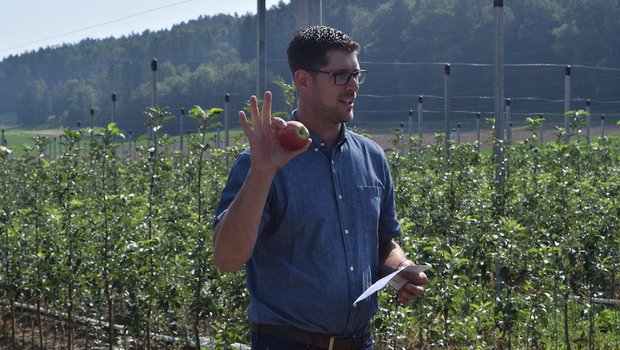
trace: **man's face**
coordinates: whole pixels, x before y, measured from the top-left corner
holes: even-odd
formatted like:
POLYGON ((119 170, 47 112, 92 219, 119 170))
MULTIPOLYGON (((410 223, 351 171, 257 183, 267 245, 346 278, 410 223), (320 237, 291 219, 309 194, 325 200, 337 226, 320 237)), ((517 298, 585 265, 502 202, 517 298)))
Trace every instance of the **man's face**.
POLYGON ((324 122, 338 124, 344 122, 350 122, 353 118, 353 111, 354 103, 359 86, 358 82, 355 78, 351 77, 347 83, 343 85, 336 85, 334 74, 341 75, 338 79, 346 79, 352 73, 360 70, 360 66, 357 58, 357 53, 348 53, 338 50, 334 50, 327 53, 329 64, 319 70, 323 72, 314 73, 313 82, 312 99, 309 106, 324 122))

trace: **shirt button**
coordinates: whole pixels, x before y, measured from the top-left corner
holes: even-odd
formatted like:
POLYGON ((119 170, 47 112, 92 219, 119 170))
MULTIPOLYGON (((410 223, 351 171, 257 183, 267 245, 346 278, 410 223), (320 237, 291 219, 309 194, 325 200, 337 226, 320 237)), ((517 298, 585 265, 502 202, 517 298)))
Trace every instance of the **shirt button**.
POLYGON ((316 146, 314 149, 315 152, 318 152, 319 150, 318 146, 317 148, 316 146))
POLYGON ((346 234, 350 233, 349 232, 348 229, 345 229, 344 232, 346 234))
POLYGON ((342 199, 342 195, 339 194, 338 197, 340 199, 342 199))
POLYGON ((354 267, 352 266, 351 265, 349 269, 351 270, 349 271, 354 271, 354 267))

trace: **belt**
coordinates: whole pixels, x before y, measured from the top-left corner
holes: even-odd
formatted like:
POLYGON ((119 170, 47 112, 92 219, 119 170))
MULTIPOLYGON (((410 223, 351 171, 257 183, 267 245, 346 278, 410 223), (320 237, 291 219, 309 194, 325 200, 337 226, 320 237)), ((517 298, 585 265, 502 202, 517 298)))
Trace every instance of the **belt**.
POLYGON ((291 326, 261 324, 251 323, 250 328, 257 333, 272 336, 297 342, 314 347, 331 350, 360 350, 372 336, 372 331, 369 323, 364 330, 358 334, 350 337, 337 337, 319 333, 305 331, 291 326))

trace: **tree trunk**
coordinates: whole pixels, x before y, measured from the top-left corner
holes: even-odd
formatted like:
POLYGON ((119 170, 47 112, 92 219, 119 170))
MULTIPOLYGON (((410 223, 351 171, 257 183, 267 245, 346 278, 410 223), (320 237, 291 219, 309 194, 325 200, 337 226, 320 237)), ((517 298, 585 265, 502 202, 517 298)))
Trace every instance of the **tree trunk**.
MULTIPOLYGON (((199 326, 200 318, 200 310, 199 308, 195 310, 193 329, 194 328, 195 345, 195 349, 199 350, 201 349, 200 340, 199 326)), ((199 306, 200 304, 200 300, 202 281, 202 274, 199 268, 199 274, 197 283, 195 291, 195 300, 199 306)))
POLYGON ((564 307, 563 312, 564 320, 564 335, 566 347, 566 350, 571 350, 571 346, 569 333, 569 329, 568 300, 569 296, 567 292, 564 296, 564 307))
POLYGON ((11 300, 11 307, 10 305, 11 311, 11 334, 12 332, 11 340, 13 349, 17 349, 16 332, 16 322, 17 322, 15 306, 15 299, 14 296, 11 300))
POLYGON ((105 290, 106 298, 108 309, 108 330, 109 346, 109 350, 114 350, 114 325, 113 306, 113 302, 110 296, 108 280, 107 275, 104 280, 105 286, 105 290))
POLYGON ((41 297, 39 296, 37 300, 37 317, 38 321, 39 341, 39 345, 40 349, 44 349, 43 334, 42 320, 41 305, 41 297))
POLYGON ((73 319, 73 286, 72 282, 70 282, 68 287, 68 303, 67 318, 68 326, 67 343, 67 347, 69 350, 73 350, 73 326, 74 328, 73 319))

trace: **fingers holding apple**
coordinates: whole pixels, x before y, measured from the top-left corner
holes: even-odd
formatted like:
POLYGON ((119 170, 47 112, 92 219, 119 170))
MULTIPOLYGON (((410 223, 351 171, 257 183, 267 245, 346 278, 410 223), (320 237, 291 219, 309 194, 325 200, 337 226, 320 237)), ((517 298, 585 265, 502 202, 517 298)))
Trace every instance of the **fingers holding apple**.
POLYGON ((277 133, 278 130, 283 129, 286 127, 286 121, 283 119, 279 117, 272 117, 271 120, 271 126, 273 130, 277 133))
MULTIPOLYGON (((248 121, 245 111, 239 111, 239 120, 244 133, 250 141, 251 147, 270 144, 274 141, 273 136, 282 148, 291 152, 300 153, 311 144, 308 130, 301 122, 292 120, 286 121, 279 117, 271 117, 271 103, 272 95, 268 90, 264 97, 264 102, 261 108, 255 95, 251 96, 249 101, 250 107, 250 121, 248 121)), ((272 153, 267 149, 270 147, 266 147, 267 153, 272 153)))
MULTIPOLYGON (((286 149, 290 151, 298 151, 308 146, 310 142, 309 141, 309 132, 307 128, 300 122, 295 120, 291 120, 284 123, 286 124, 282 127, 282 123, 276 122, 280 124, 277 128, 276 135, 281 146, 286 149)), ((278 119, 283 120, 279 118, 278 119)))

